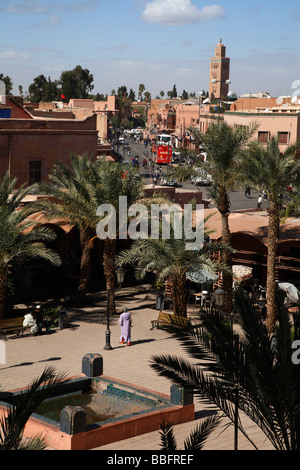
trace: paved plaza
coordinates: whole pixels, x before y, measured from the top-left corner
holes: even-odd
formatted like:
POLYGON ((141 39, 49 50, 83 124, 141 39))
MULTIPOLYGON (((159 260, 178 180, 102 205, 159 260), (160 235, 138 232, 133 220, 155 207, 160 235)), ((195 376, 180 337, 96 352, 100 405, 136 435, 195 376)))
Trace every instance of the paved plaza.
MULTIPOLYGON (((166 379, 159 376, 149 365, 149 358, 157 354, 172 354, 183 358, 188 356, 177 341, 167 331, 156 329, 150 330, 152 320, 156 318, 158 313, 154 308, 155 294, 150 292, 150 286, 139 286, 138 292, 131 289, 122 289, 117 298, 117 308, 128 307, 132 314, 133 323, 132 334, 132 346, 119 344, 120 329, 117 315, 110 320, 111 340, 112 350, 104 350, 106 325, 104 296, 94 299, 92 305, 84 309, 69 309, 69 323, 65 329, 54 329, 51 334, 32 337, 25 333, 23 337, 10 336, 6 344, 6 364, 0 364, 0 385, 2 390, 14 390, 27 385, 42 373, 46 366, 51 365, 59 372, 66 372, 69 377, 81 374, 81 364, 84 354, 97 353, 103 355, 104 374, 154 391, 169 395, 171 383, 166 379)), ((96 450, 160 450, 160 432, 157 431, 100 447, 96 450)), ((195 399, 195 421, 178 425, 174 428, 179 450, 183 448, 183 441, 200 420, 217 411, 212 404, 200 402, 195 399)), ((225 419, 209 438, 203 450, 233 450, 233 439, 234 435, 232 426, 226 427, 225 419)), ((258 428, 246 417, 243 421, 249 435, 260 450, 271 450, 272 446, 258 428)), ((254 450, 253 446, 239 433, 239 450, 254 450)), ((194 305, 189 304, 189 315, 192 316, 196 310, 194 305)))

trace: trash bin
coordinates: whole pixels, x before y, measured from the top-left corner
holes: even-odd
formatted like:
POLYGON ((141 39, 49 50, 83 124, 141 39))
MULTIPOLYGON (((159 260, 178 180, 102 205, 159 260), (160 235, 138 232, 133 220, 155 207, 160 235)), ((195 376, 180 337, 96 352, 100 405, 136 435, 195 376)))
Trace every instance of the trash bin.
POLYGON ((157 296, 156 301, 156 310, 162 311, 163 309, 164 311, 164 296, 165 298, 164 294, 161 294, 157 296))
POLYGON ((59 325, 58 325, 60 329, 63 329, 66 325, 66 311, 64 310, 60 310, 59 313, 59 325))

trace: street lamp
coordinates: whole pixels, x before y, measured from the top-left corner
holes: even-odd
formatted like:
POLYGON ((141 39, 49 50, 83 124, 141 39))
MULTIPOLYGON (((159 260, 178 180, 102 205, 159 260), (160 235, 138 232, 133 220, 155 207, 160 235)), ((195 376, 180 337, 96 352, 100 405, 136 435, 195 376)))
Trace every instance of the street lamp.
POLYGON ((105 333, 106 337, 106 343, 104 347, 104 350, 111 350, 112 348, 110 341, 111 331, 110 333, 109 316, 109 312, 110 294, 110 288, 108 288, 107 291, 107 308, 106 312, 107 318, 107 325, 105 333))
MULTIPOLYGON (((107 324, 105 333, 106 337, 106 343, 104 347, 105 350, 111 350, 112 348, 110 341, 111 333, 110 329, 109 314, 110 294, 110 288, 108 288, 107 291, 107 303, 106 316, 107 324)), ((119 266, 116 270, 117 279, 120 289, 122 286, 123 281, 124 283, 125 272, 126 272, 124 268, 119 266)))
POLYGON ((118 285, 119 289, 121 288, 124 281, 126 271, 125 270, 123 267, 118 267, 117 269, 116 267, 116 272, 118 285))
POLYGON ((214 300, 216 305, 219 309, 220 312, 224 304, 225 296, 225 292, 223 289, 219 288, 214 292, 214 300))

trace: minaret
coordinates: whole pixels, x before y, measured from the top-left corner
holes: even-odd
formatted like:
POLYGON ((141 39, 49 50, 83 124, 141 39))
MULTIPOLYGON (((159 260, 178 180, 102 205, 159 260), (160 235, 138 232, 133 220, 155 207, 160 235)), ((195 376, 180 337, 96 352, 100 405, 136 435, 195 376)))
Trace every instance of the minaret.
POLYGON ((209 97, 217 99, 223 99, 227 97, 229 90, 229 84, 226 84, 226 81, 229 80, 230 72, 230 59, 226 57, 226 47, 223 45, 221 37, 219 44, 216 46, 215 53, 215 57, 212 57, 210 61, 210 67, 209 90, 209 97), (212 80, 217 80, 217 83, 211 83, 212 80))

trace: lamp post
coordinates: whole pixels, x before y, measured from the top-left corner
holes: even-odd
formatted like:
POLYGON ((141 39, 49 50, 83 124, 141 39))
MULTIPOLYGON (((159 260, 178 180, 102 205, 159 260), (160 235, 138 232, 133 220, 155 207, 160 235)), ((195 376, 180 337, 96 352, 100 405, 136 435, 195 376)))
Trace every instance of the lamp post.
POLYGON ((219 310, 219 314, 220 313, 222 308, 224 304, 225 295, 225 291, 223 289, 219 288, 213 293, 214 297, 215 303, 219 310))
MULTIPOLYGON (((108 288, 107 291, 107 307, 106 314, 107 324, 105 334, 106 338, 106 342, 104 348, 104 350, 111 350, 112 348, 110 341, 111 334, 110 327, 109 314, 110 294, 110 288, 108 288)), ((117 281, 120 289, 122 286, 123 281, 124 283, 125 272, 126 272, 124 268, 120 267, 116 268, 117 281)))
POLYGON ((106 343, 104 347, 104 350, 111 350, 112 348, 110 341, 111 331, 110 333, 109 316, 109 310, 110 294, 110 290, 108 287, 107 292, 107 309, 106 313, 107 317, 107 325, 105 333, 106 337, 106 343))
MULTIPOLYGON (((239 412, 239 391, 237 383, 234 390, 234 450, 238 450, 238 432, 239 412)), ((219 313, 221 313, 221 310, 224 304, 225 296, 225 292, 223 289, 219 288, 214 292, 214 298, 216 306, 219 308, 219 313)), ((231 317, 231 323, 232 343, 232 347, 233 351, 235 351, 233 341, 233 327, 232 314, 231 317)), ((237 375, 235 372, 235 376, 234 378, 236 382, 237 380, 237 375)))
POLYGON ((126 271, 125 270, 123 267, 118 267, 117 269, 116 267, 116 271, 118 286, 120 290, 124 281, 126 271))

